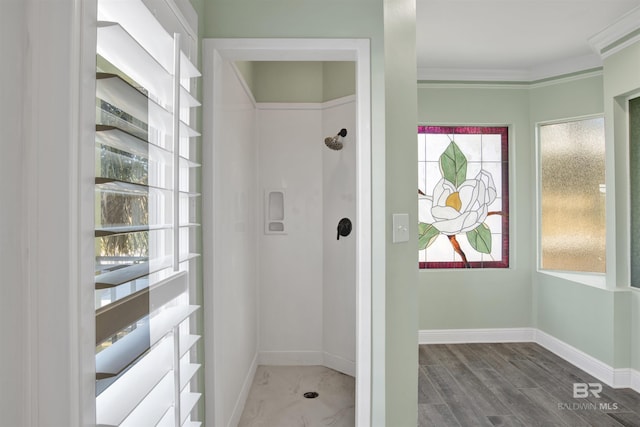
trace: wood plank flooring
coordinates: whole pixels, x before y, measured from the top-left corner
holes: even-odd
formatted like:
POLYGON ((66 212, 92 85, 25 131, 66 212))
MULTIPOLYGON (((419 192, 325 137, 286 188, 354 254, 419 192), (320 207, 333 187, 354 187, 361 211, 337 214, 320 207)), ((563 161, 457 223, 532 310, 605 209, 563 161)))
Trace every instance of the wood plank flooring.
MULTIPOLYGON (((535 343, 508 343, 504 344, 485 344, 419 345, 419 363, 418 418, 420 427, 522 426, 529 427, 582 426, 605 427, 640 427, 640 394, 630 389, 614 389, 610 387, 535 343), (597 398, 591 393, 585 398, 574 398, 574 383, 602 383, 602 390, 597 398)), ((597 391, 598 386, 593 386, 593 391, 597 391)))

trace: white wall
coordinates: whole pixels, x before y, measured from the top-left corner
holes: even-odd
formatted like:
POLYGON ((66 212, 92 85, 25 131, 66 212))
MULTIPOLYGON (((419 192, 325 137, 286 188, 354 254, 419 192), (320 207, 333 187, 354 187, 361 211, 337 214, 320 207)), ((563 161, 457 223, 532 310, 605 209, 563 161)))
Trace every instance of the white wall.
POLYGON ((21 163, 24 155, 22 130, 24 77, 25 5, 22 0, 0 1, 0 52, 3 58, 3 65, 0 69, 0 126, 2 133, 0 141, 0 243, 0 323, 3 327, 3 344, 0 353, 0 425, 20 426, 26 424, 26 413, 24 403, 26 399, 26 361, 24 355, 25 350, 26 318, 24 314, 26 310, 25 278, 22 261, 25 249, 23 242, 22 212, 23 194, 21 180, 21 163))
POLYGON ((95 2, 84 1, 81 8, 74 0, 7 0, 0 4, 0 43, 3 60, 0 89, 0 126, 1 130, 0 181, 1 212, 0 223, 0 320, 3 326, 3 342, 0 360, 0 425, 76 426, 93 424, 93 387, 95 382, 93 300, 91 287, 93 279, 93 218, 83 201, 93 199, 92 184, 86 173, 93 168, 93 147, 79 142, 91 141, 94 119, 95 89, 88 81, 95 81, 95 19, 87 19, 95 10, 95 2))
POLYGON ((255 214, 256 210, 256 186, 255 117, 254 104, 243 88, 231 66, 225 62, 222 72, 223 80, 216 103, 219 107, 213 121, 219 123, 212 155, 205 151, 203 168, 207 168, 204 180, 212 179, 214 188, 212 204, 206 199, 203 212, 214 215, 212 232, 204 230, 205 268, 212 263, 213 283, 204 283, 206 303, 213 305, 213 348, 206 342, 208 352, 214 351, 214 361, 207 353, 208 373, 212 366, 215 379, 215 390, 207 390, 208 408, 212 408, 211 401, 215 402, 215 426, 235 425, 243 408, 244 395, 252 379, 257 347, 256 267, 257 263, 255 214), (213 164, 206 163, 213 158, 213 164))
MULTIPOLYGON (((285 234, 266 234, 262 230, 259 236, 259 258, 260 364, 322 364, 355 376, 356 302, 355 261, 356 249, 354 233, 337 241, 337 223, 343 216, 354 220, 356 215, 355 126, 355 101, 352 96, 321 104, 258 103, 259 197, 261 203, 266 189, 282 189, 285 194, 285 234), (342 127, 348 130, 343 151, 328 150, 323 138, 337 134, 342 127)), ((257 222, 263 227, 264 202, 257 222)))
MULTIPOLYGON (((323 273, 322 250, 322 198, 322 150, 324 146, 321 126, 322 112, 318 108, 302 109, 283 109, 283 104, 260 104, 258 112, 258 127, 257 138, 259 157, 258 190, 262 201, 265 189, 283 189, 285 193, 285 234, 265 234, 263 228, 258 235, 259 256, 260 364, 292 364, 321 363, 322 353, 323 311, 322 281, 323 273)), ((264 206, 262 202, 259 212, 258 223, 263 224, 264 206)))
POLYGON ((356 218, 355 184, 355 97, 320 104, 257 103, 233 66, 223 61, 205 64, 205 74, 220 73, 223 81, 216 89, 205 84, 205 99, 213 94, 213 104, 218 107, 215 111, 205 104, 205 131, 213 131, 214 144, 203 148, 203 212, 213 212, 212 229, 206 220, 203 227, 205 276, 213 277, 213 283, 205 283, 205 304, 212 304, 205 321, 213 326, 214 343, 206 343, 207 376, 213 376, 216 389, 207 391, 207 409, 214 412, 215 425, 228 426, 238 422, 257 364, 323 364, 346 373, 355 374, 355 298, 355 234, 336 240, 337 222, 342 217, 356 218), (285 234, 266 234, 264 217, 266 189, 283 191, 285 195, 285 234), (349 132, 342 152, 331 151, 324 145, 324 137, 335 134, 344 126, 349 132))
POLYGON ((325 365, 355 377, 356 308, 356 278, 355 274, 356 252, 356 238, 354 230, 349 236, 337 238, 337 224, 343 216, 351 220, 355 231, 356 209, 356 105, 352 96, 325 103, 322 114, 323 136, 335 135, 342 128, 348 129, 343 148, 339 151, 330 150, 323 145, 322 149, 323 167, 323 305, 323 348, 325 365))

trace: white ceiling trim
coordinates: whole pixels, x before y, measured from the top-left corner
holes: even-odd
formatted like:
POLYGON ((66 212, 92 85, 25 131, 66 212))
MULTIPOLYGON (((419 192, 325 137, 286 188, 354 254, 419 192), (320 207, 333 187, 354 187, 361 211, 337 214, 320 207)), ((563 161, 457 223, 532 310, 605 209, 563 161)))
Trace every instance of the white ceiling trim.
POLYGON ((640 34, 637 35, 616 46, 615 47, 605 51, 605 52, 601 54, 601 56, 603 60, 614 54, 639 41, 640 41, 640 34))
POLYGON ((418 68, 417 73, 418 80, 443 81, 486 81, 490 82, 495 81, 527 81, 529 74, 527 71, 512 69, 500 70, 502 69, 472 69, 450 68, 418 68))
POLYGON ((603 75, 602 69, 594 71, 581 73, 574 75, 563 77, 552 78, 547 80, 534 82, 509 82, 497 83, 474 81, 428 82, 430 81, 420 82, 417 85, 418 89, 466 89, 470 88, 479 89, 533 89, 590 78, 603 75))
MULTIPOLYGON (((640 29, 640 7, 637 7, 626 14, 608 27, 591 37, 588 41, 593 50, 604 58, 615 52, 611 51, 618 51, 623 48, 619 46, 609 51, 602 52, 608 47, 622 38, 635 31, 640 29)), ((620 45, 625 47, 638 40, 637 36, 620 45)))
POLYGON ((544 65, 530 70, 529 82, 534 82, 540 80, 581 72, 592 69, 603 67, 602 59, 597 54, 590 54, 573 58, 544 65))
POLYGON ((418 82, 417 87, 419 89, 467 89, 471 88, 476 89, 514 89, 519 90, 528 89, 531 84, 526 82, 493 83, 489 82, 467 81, 448 82, 444 81, 432 82, 429 81, 425 82, 418 82))
POLYGON ((534 89, 558 84, 562 84, 570 82, 604 75, 602 69, 594 71, 581 73, 574 75, 563 77, 554 78, 542 81, 535 82, 529 83, 529 88, 534 89))
POLYGON ((583 56, 545 65, 528 70, 514 69, 458 69, 436 68, 418 68, 417 73, 418 80, 431 81, 468 81, 491 82, 522 82, 529 83, 541 80, 584 71, 591 69, 602 67, 602 61, 599 55, 593 54, 583 56))

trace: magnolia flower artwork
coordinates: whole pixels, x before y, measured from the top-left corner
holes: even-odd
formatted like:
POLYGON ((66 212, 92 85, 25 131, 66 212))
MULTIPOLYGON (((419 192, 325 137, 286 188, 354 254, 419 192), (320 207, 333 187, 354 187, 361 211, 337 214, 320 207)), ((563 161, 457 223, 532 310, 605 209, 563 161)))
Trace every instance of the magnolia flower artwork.
MULTIPOLYGON (((508 196, 503 178, 507 176, 502 170, 508 166, 502 157, 506 152, 506 128, 489 128, 489 132, 494 129, 502 130, 497 134, 483 134, 478 132, 487 132, 487 128, 457 128, 462 132, 472 130, 473 134, 438 133, 430 145, 428 137, 419 142, 419 150, 423 150, 420 168, 419 197, 420 214, 419 231, 419 243, 421 268, 469 268, 508 267, 508 196), (467 150, 466 154, 457 142, 456 138, 463 142, 462 146, 467 150)), ((422 127, 422 129, 450 132, 452 128, 422 127)))

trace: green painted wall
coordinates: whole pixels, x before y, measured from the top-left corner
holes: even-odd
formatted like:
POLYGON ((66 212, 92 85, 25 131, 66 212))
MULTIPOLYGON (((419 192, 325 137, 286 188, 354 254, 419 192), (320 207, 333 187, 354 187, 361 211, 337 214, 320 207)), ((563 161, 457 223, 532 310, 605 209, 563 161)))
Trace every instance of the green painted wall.
MULTIPOLYGON (((616 368, 631 366, 638 370, 640 359, 640 292, 617 288, 616 284, 626 286, 629 274, 622 275, 627 266, 627 228, 618 224, 626 224, 626 143, 619 138, 613 144, 612 114, 620 109, 620 102, 614 102, 613 97, 640 87, 640 77, 628 69, 640 66, 640 47, 613 61, 609 60, 603 73, 592 73, 530 85, 521 85, 421 84, 419 90, 418 123, 449 124, 507 124, 511 126, 511 181, 510 186, 512 239, 511 244, 511 268, 507 270, 471 271, 420 271, 420 290, 419 329, 453 329, 535 327, 616 368), (608 216, 607 289, 600 289, 536 271, 537 246, 536 221, 535 125, 540 122, 567 119, 603 113, 608 98, 610 110, 607 117, 608 176, 607 180, 608 212, 618 212, 608 216), (606 82, 609 78, 613 82, 608 90, 606 82)), ((626 124, 617 124, 624 131, 626 124)))
POLYGON ((340 61, 342 62, 327 62, 323 63, 323 101, 327 101, 355 94, 356 88, 356 62, 340 61))
MULTIPOLYGON (((615 297, 614 293, 535 271, 533 277, 535 304, 534 321, 537 328, 613 366, 615 358, 614 343, 615 297)), ((552 82, 531 89, 531 131, 534 138, 535 127, 539 122, 567 119, 603 113, 604 108, 603 77, 597 74, 590 77, 575 80, 552 82)))
POLYGON ((613 344, 613 361, 612 366, 616 368, 630 368, 633 357, 637 356, 637 348, 632 350, 632 344, 638 337, 634 336, 634 329, 637 336, 638 328, 638 323, 632 324, 634 316, 632 312, 632 301, 633 293, 629 291, 613 292, 613 324, 612 328, 613 344))
POLYGON ((544 121, 550 121, 603 113, 603 81, 601 73, 594 73, 591 77, 578 78, 565 80, 563 79, 540 85, 534 85, 530 91, 530 113, 532 126, 531 133, 536 123, 544 121))
POLYGON ((416 163, 415 125, 411 87, 415 88, 415 26, 412 3, 404 0, 308 1, 207 0, 204 4, 202 33, 206 37, 365 37, 371 40, 372 65, 373 235, 373 425, 410 425, 415 416, 415 323, 422 329, 536 327, 615 367, 631 366, 640 371, 640 292, 603 290, 536 272, 535 191, 535 123, 605 112, 607 118, 608 170, 608 248, 607 283, 625 285, 627 264, 625 255, 628 230, 615 224, 626 224, 625 148, 617 139, 614 145, 614 127, 621 128, 620 119, 614 120, 614 111, 620 113, 621 105, 613 99, 640 88, 640 46, 634 45, 605 60, 604 77, 594 76, 515 88, 504 85, 444 87, 423 84, 418 91, 418 123, 459 124, 508 124, 511 129, 511 206, 512 256, 510 269, 477 272, 416 271, 415 240, 405 244, 391 244, 390 219, 392 213, 407 212, 416 219, 415 194, 416 170, 405 165, 416 163), (420 283, 417 292, 414 286, 416 275, 420 283))
POLYGON ((631 361, 630 365, 634 370, 640 371, 640 292, 633 292, 631 295, 631 324, 630 357, 631 361))
MULTIPOLYGON (((633 211, 640 212, 640 107, 640 98, 635 97, 628 102, 629 124, 629 165, 636 165, 629 168, 629 205, 633 211)), ((630 217, 630 234, 637 237, 630 239, 630 260, 638 260, 635 262, 630 262, 630 284, 635 287, 640 287, 640 238, 640 216, 635 215, 630 217)))
POLYGON ((238 70, 242 76, 242 78, 247 85, 250 91, 253 93, 255 92, 254 89, 255 84, 254 81, 254 61, 236 61, 235 64, 238 70))
POLYGON ((420 285, 419 329, 458 329, 532 327, 532 309, 531 280, 533 251, 532 242, 534 237, 533 222, 533 142, 529 128, 529 93, 527 87, 518 87, 491 85, 466 85, 444 86, 431 84, 419 86, 418 123, 424 124, 510 125, 510 184, 511 268, 507 269, 448 271, 423 270, 419 273, 420 285))
MULTIPOLYGON (((415 397, 417 392, 418 366, 417 330, 418 322, 417 276, 418 221, 416 192, 417 172, 416 128, 417 116, 416 12, 414 0, 384 0, 385 105, 386 165, 386 212, 387 230, 392 231, 391 217, 395 213, 408 213, 412 224, 409 243, 392 243, 391 232, 386 232, 386 380, 386 426, 415 426, 417 422, 417 401, 415 397)), ((381 172, 374 168, 373 175, 381 172)))
POLYGON ((306 103, 319 103, 355 94, 356 87, 355 74, 355 62, 343 61, 330 61, 326 62, 316 61, 239 61, 235 63, 257 102, 283 102, 306 103))
POLYGON ((253 67, 253 93, 257 102, 323 102, 323 69, 322 62, 287 62, 254 62, 253 67))
MULTIPOLYGON (((408 0, 309 0, 302 2, 287 0, 205 0, 202 37, 282 38, 368 38, 371 44, 372 153, 372 327, 372 417, 374 426, 415 426, 417 414, 417 318, 416 285, 417 237, 408 243, 390 246, 390 212, 408 212, 417 224, 417 209, 415 197, 416 170, 405 166, 417 162, 416 149, 410 149, 415 142, 415 93, 416 71, 415 48, 415 3, 408 0)), ((417 225, 412 231, 412 236, 417 236, 417 225)))
POLYGON ((614 193, 615 197, 608 200, 607 210, 613 214, 607 218, 608 236, 608 251, 607 278, 610 285, 624 291, 616 301, 616 310, 621 313, 615 320, 614 329, 616 339, 615 346, 617 367, 625 367, 625 355, 633 369, 640 370, 640 289, 626 290, 630 282, 629 271, 629 239, 638 236, 630 236, 629 219, 630 208, 628 204, 629 184, 629 161, 626 100, 630 95, 637 96, 640 92, 640 76, 637 71, 640 67, 640 43, 635 43, 604 59, 604 104, 607 147, 607 195, 614 193), (623 318, 624 311, 628 311, 628 318, 623 318))
POLYGON ((536 327, 545 332, 577 348, 611 366, 614 361, 612 324, 614 309, 614 294, 608 291, 569 281, 559 278, 538 273, 535 282, 537 300, 536 327))

